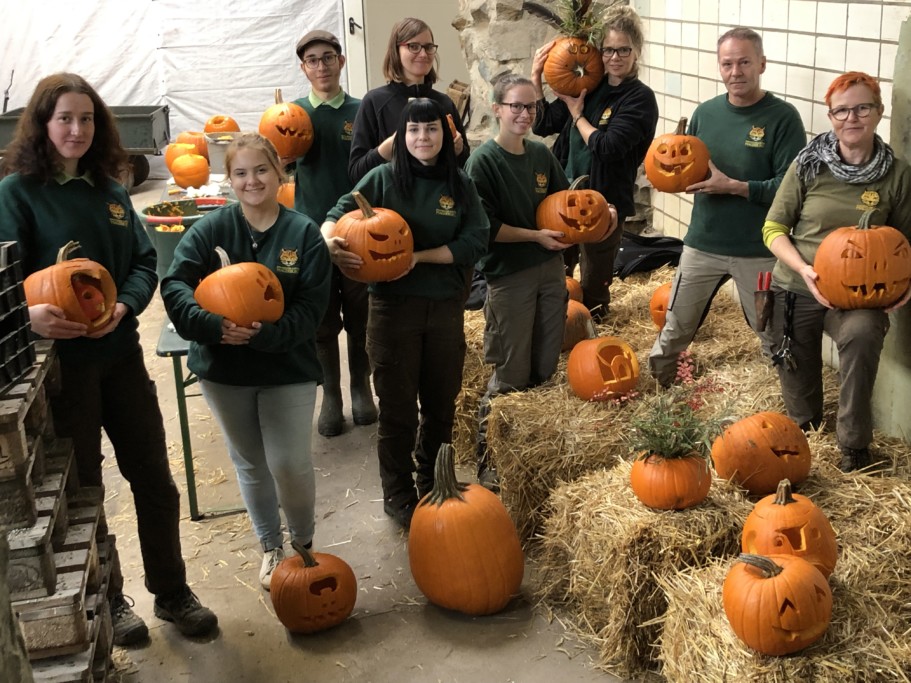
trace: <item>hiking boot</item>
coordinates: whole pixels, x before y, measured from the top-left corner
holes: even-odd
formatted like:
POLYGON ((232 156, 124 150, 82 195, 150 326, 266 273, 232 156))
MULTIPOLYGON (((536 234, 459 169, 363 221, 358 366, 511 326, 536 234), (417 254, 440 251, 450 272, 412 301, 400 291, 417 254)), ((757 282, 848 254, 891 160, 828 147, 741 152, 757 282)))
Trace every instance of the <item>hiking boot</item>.
POLYGON ((214 630, 218 623, 217 616, 209 609, 203 606, 197 597, 188 586, 184 585, 183 587, 169 594, 156 596, 154 603, 154 613, 156 617, 173 623, 184 636, 203 636, 214 630))
POLYGON ((133 645, 146 640, 149 635, 148 627, 142 619, 132 609, 134 601, 130 598, 121 593, 111 596, 110 603, 113 631, 113 641, 115 645, 122 646, 133 645))
POLYGON ((350 380, 350 393, 352 408, 352 415, 354 424, 360 426, 370 425, 376 422, 378 418, 378 413, 371 388, 371 370, 368 356, 365 350, 365 337, 355 336, 348 334, 348 364, 350 380))
POLYGON ((266 591, 270 590, 272 574, 275 569, 286 557, 282 547, 277 547, 270 550, 265 551, 259 575, 259 579, 262 586, 266 591))
POLYGON ((317 353, 324 377, 324 382, 322 386, 322 397, 317 424, 318 433, 325 437, 333 437, 342 433, 344 424, 342 396, 340 382, 339 351, 337 341, 333 339, 331 343, 317 343, 317 353))
POLYGON ((838 467, 844 472, 850 472, 862 469, 870 465, 870 453, 868 448, 852 448, 843 446, 839 446, 842 456, 838 467))
POLYGON ((500 485, 498 473, 493 467, 485 467, 480 470, 478 477, 478 482, 481 486, 495 494, 500 494, 500 485))
POLYGON ((411 500, 404 502, 398 502, 394 499, 388 498, 384 498, 384 512, 388 515, 401 527, 405 530, 409 530, 413 515, 417 505, 417 501, 411 500))

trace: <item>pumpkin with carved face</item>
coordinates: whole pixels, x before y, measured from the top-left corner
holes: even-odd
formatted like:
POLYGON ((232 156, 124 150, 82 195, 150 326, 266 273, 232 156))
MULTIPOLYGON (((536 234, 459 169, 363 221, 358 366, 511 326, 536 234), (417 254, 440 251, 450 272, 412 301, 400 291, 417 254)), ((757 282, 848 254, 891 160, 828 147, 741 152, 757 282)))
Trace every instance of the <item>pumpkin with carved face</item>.
POLYGON ((774 492, 782 479, 787 479, 796 485, 805 480, 809 473, 811 456, 806 436, 797 424, 785 415, 773 412, 760 412, 732 424, 716 439, 710 452, 718 476, 734 481, 754 495, 765 495, 774 492))
POLYGON ((275 95, 275 104, 269 107, 261 117, 258 129, 259 133, 271 141, 281 158, 296 158, 305 154, 311 147, 313 140, 313 127, 310 117, 304 109, 295 103, 286 103, 282 101, 281 90, 276 88, 275 95))
POLYGON ((837 309, 887 308, 900 300, 911 285, 911 246, 903 234, 891 226, 870 226, 873 209, 864 213, 856 227, 841 227, 830 232, 819 245, 812 265, 819 276, 816 284, 821 294, 837 309))
POLYGON ((361 282, 379 282, 392 280, 407 272, 411 264, 414 246, 412 233, 406 221, 394 210, 383 208, 373 208, 360 192, 355 191, 351 194, 359 208, 347 213, 338 220, 333 231, 333 236, 340 237, 348 242, 348 250, 361 257, 363 262, 359 269, 342 268, 342 272, 351 279, 361 282))
POLYGON ((674 133, 661 135, 654 140, 647 151, 644 163, 647 178, 656 189, 663 192, 675 193, 684 191, 688 186, 706 179, 709 171, 709 153, 707 147, 699 138, 685 134, 687 119, 681 118, 674 133))
POLYGON ((574 393, 583 400, 607 400, 629 392, 637 386, 639 375, 639 364, 635 352, 626 342, 616 337, 606 336, 579 342, 571 351, 567 363, 567 378, 574 393))
POLYGON ((282 286, 274 272, 262 264, 254 262, 241 262, 232 265, 225 250, 221 246, 214 248, 220 259, 221 267, 205 277, 196 288, 194 297, 200 307, 207 311, 224 317, 239 326, 249 328, 253 322, 276 322, 284 313, 284 299, 282 286))
POLYGON ((595 333, 591 313, 581 302, 570 299, 567 303, 567 310, 563 341, 561 351, 569 351, 575 347, 579 342, 594 337, 595 333))
POLYGON ((581 176, 575 180, 568 190, 561 191, 550 194, 538 205, 536 212, 536 221, 538 229, 547 229, 564 233, 562 237, 557 240, 565 244, 588 243, 602 241, 612 221, 608 202, 599 191, 579 188, 589 177, 581 176))
POLYGON ((592 91, 600 82, 604 73, 604 66, 598 46, 582 37, 562 37, 557 39, 547 56, 543 69, 543 77, 554 91, 572 97, 578 97, 583 90, 592 91))
POLYGON ((654 292, 650 300, 649 307, 650 315, 656 327, 660 330, 664 328, 672 286, 673 282, 668 282, 659 286, 654 292))

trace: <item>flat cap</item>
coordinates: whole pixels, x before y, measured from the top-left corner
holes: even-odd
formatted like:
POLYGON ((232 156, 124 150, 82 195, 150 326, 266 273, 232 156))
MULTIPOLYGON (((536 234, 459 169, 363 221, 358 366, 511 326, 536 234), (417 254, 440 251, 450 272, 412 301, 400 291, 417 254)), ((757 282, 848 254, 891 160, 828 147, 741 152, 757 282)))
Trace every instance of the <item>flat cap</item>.
POLYGON ((333 46, 340 54, 342 50, 341 45, 337 37, 331 33, 323 30, 312 30, 303 36, 298 42, 296 48, 296 53, 300 59, 302 54, 311 43, 318 42, 323 42, 333 46))

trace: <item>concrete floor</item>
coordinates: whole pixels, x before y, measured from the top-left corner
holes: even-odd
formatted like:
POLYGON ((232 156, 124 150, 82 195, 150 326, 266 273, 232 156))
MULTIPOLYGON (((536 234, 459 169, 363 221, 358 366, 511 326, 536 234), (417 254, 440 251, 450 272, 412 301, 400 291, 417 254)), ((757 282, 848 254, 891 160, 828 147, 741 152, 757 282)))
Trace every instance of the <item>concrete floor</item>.
MULTIPOLYGON (((128 650, 115 648, 115 662, 122 680, 128 683, 294 681, 399 683, 405 681, 578 682, 619 680, 591 667, 597 653, 581 644, 557 622, 548 623, 532 605, 528 566, 522 594, 502 614, 472 619, 431 606, 413 583, 408 566, 407 538, 383 512, 375 453, 375 427, 351 427, 350 414, 344 434, 328 440, 314 431, 313 457, 317 473, 317 549, 338 554, 353 567, 360 593, 352 617, 338 628, 312 636, 290 636, 275 617, 268 594, 258 586, 259 546, 245 513, 207 517, 199 522, 190 521, 184 494, 181 530, 191 587, 219 616, 220 630, 215 637, 201 641, 184 639, 174 628, 152 616, 152 598, 144 587, 131 497, 111 458, 107 464, 108 516, 117 538, 126 577, 126 592, 136 600, 136 611, 146 619, 152 635, 149 644, 128 650)), ((238 506, 240 500, 231 464, 203 398, 188 399, 200 509, 205 510, 238 506)), ((155 356, 156 341, 165 317, 158 296, 141 318, 147 365, 156 382, 169 436, 173 473, 182 491, 186 491, 171 360, 155 356)), ((137 210, 159 200, 166 183, 152 178, 132 193, 137 210)))

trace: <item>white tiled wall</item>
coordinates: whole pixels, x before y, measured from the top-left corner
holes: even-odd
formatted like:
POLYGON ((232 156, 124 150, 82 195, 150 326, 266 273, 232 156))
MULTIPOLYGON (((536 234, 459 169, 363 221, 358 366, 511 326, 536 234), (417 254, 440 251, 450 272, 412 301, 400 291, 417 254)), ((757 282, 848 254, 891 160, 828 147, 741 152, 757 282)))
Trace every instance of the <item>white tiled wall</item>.
MULTIPOLYGON (((746 25, 762 34, 768 64, 762 86, 794 104, 802 116, 809 137, 830 128, 822 98, 832 78, 847 70, 861 70, 879 78, 887 113, 877 132, 889 141, 889 118, 895 55, 901 24, 911 16, 911 0, 868 0, 846 1, 796 0, 630 0, 644 21, 646 41, 641 77, 656 93, 660 111, 659 132, 674 130, 678 118, 689 115, 698 103, 724 92, 717 70, 716 38, 733 26, 746 25)), ((693 202, 686 196, 653 194, 655 228, 670 235, 683 236, 688 222, 693 202)))

